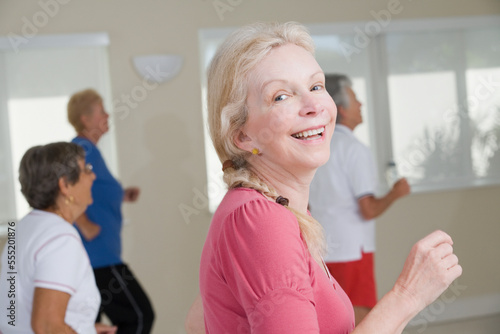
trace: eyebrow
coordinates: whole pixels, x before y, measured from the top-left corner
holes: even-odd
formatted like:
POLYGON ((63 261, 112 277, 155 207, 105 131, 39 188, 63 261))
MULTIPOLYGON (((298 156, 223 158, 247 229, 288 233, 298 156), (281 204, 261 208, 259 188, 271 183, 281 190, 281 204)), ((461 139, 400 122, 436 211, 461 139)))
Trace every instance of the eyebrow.
MULTIPOLYGON (((272 80, 265 81, 261 86, 261 91, 268 85, 274 82, 281 82, 286 83, 289 81, 286 79, 270 79, 272 80)), ((312 78, 319 74, 323 74, 324 76, 324 72, 321 70, 314 73, 309 77, 312 78)))

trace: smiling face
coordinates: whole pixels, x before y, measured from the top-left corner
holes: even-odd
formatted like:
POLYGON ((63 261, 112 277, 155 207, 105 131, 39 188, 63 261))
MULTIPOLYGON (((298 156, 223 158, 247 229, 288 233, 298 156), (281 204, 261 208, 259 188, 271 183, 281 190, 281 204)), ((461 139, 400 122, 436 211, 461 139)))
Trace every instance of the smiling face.
POLYGON ((248 117, 247 121, 235 139, 236 145, 243 150, 250 152, 255 148, 262 152, 258 156, 254 155, 249 158, 249 162, 257 169, 264 166, 271 169, 285 171, 292 174, 310 173, 323 164, 328 160, 330 140, 334 129, 336 114, 336 108, 332 99, 324 87, 325 77, 322 70, 312 55, 304 49, 294 44, 288 44, 274 48, 248 75, 248 92, 247 99, 248 117))

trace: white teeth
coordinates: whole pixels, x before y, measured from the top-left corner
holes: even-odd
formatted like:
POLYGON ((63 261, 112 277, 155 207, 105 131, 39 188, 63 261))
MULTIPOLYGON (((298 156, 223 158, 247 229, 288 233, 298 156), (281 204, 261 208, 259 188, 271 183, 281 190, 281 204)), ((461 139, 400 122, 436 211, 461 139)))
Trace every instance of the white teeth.
POLYGON ((306 138, 312 136, 318 135, 323 133, 325 129, 324 127, 320 127, 322 128, 311 130, 309 130, 297 133, 292 135, 293 137, 298 138, 302 138, 302 137, 306 138))

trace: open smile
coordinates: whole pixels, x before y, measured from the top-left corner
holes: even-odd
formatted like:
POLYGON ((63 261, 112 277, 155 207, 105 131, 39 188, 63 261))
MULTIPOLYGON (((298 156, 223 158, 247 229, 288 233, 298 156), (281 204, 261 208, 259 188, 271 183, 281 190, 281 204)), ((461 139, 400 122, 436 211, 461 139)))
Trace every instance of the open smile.
POLYGON ((291 136, 297 139, 304 140, 311 140, 318 139, 322 137, 325 130, 325 125, 321 127, 316 129, 307 130, 292 134, 291 136))

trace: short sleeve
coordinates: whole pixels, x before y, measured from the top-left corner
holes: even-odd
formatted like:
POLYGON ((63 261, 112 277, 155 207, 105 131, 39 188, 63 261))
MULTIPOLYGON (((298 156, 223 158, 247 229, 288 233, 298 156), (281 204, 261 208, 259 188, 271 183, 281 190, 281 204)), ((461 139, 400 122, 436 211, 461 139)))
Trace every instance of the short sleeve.
POLYGON ((301 238, 297 221, 294 215, 285 208, 275 203, 263 199, 250 201, 232 212, 225 222, 219 242, 222 272, 230 290, 244 309, 253 333, 318 333, 319 331, 310 275, 310 256, 301 238))
POLYGON ((70 233, 55 236, 46 242, 38 249, 34 255, 35 259, 35 273, 34 277, 35 287, 39 287, 61 291, 73 295, 80 284, 85 272, 89 267, 89 261, 79 237, 70 233))
POLYGON ((376 167, 370 151, 365 146, 360 145, 353 146, 349 156, 347 167, 348 169, 347 173, 349 180, 354 192, 354 196, 358 199, 368 195, 374 195, 376 191, 377 185, 376 167))

